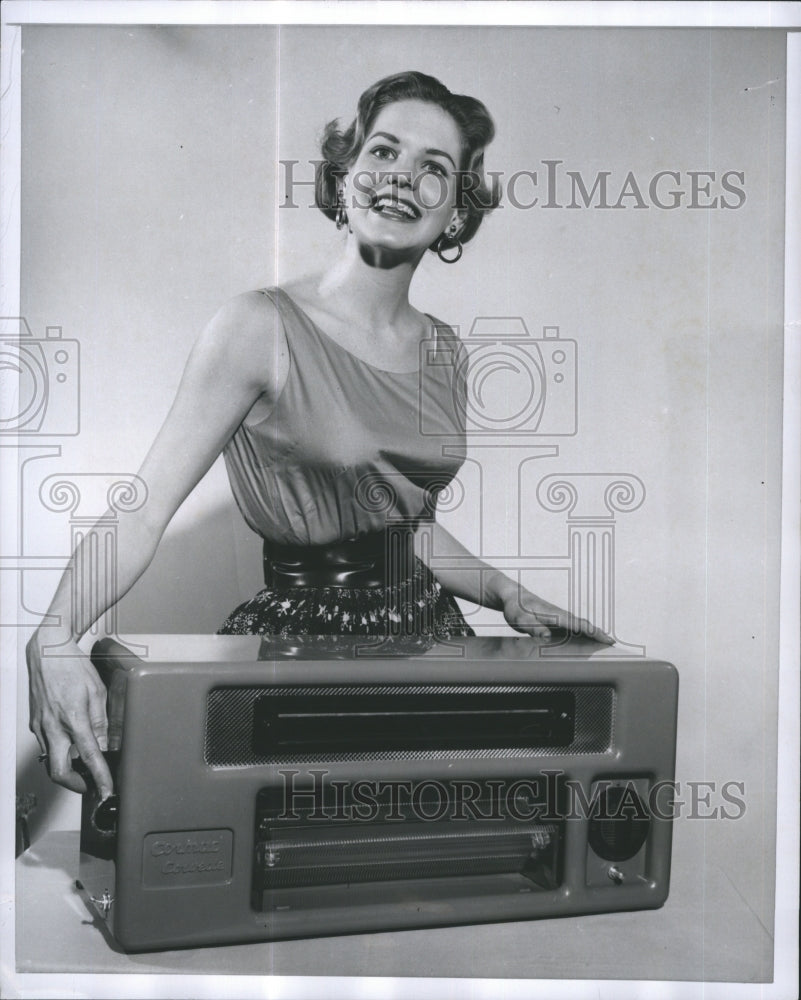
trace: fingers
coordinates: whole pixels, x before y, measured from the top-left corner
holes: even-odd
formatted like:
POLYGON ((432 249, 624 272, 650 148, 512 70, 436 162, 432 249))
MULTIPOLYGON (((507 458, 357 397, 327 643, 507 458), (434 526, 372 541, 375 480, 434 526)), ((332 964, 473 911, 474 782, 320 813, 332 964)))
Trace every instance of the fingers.
POLYGON ((101 801, 113 793, 113 781, 101 748, 106 746, 106 714, 105 703, 101 700, 99 692, 95 686, 89 686, 87 693, 87 702, 69 717, 69 730, 78 753, 91 775, 101 801))
MULTIPOLYGON (((55 726, 44 732, 42 738, 37 737, 47 756, 48 773, 53 781, 72 791, 82 793, 87 790, 86 782, 73 768, 73 759, 71 751, 73 743, 62 729, 55 726)), ((75 730, 74 743, 80 757, 90 772, 101 802, 113 794, 113 782, 109 768, 92 730, 89 726, 75 730)))
POLYGON ((53 781, 73 791, 84 792, 87 786, 83 778, 73 768, 71 749, 74 745, 91 775, 101 800, 113 794, 113 783, 109 769, 102 753, 106 740, 106 710, 98 692, 90 687, 86 694, 86 700, 78 702, 60 719, 46 715, 43 723, 38 728, 37 738, 48 756, 48 771, 53 781))
POLYGON ((47 768, 51 779, 56 783, 72 791, 81 793, 86 790, 85 781, 72 769, 71 742, 62 731, 50 730, 47 736, 48 751, 47 768))
POLYGON ((616 641, 586 618, 582 618, 549 602, 522 588, 507 590, 503 605, 503 612, 508 624, 518 631, 545 641, 552 639, 552 628, 562 629, 573 635, 584 635, 595 641, 611 645, 616 641))
POLYGON ((546 625, 535 622, 524 622, 508 622, 515 630, 523 634, 537 638, 541 640, 546 641, 551 638, 551 631, 546 625))
POLYGON ((92 735, 96 744, 101 751, 108 750, 108 729, 105 688, 102 692, 92 689, 89 694, 89 723, 92 735))
POLYGON ((584 635, 594 640, 610 644, 615 641, 586 618, 582 618, 556 606, 540 600, 532 608, 533 615, 544 625, 565 630, 573 635, 584 635))
POLYGON ((31 716, 29 723, 29 729, 34 735, 39 745, 41 753, 46 754, 47 752, 47 744, 39 720, 31 716))
POLYGON ((568 614, 569 621, 569 625, 565 626, 575 633, 585 635, 594 640, 607 644, 614 644, 614 639, 587 619, 579 618, 568 614))
POLYGON ((586 618, 582 618, 538 598, 528 610, 519 605, 516 614, 506 618, 517 630, 543 640, 552 639, 552 628, 562 629, 573 635, 582 635, 605 644, 614 644, 614 639, 586 618))
POLYGON ((74 734, 75 745, 81 758, 91 774, 101 802, 113 794, 113 781, 108 766, 91 728, 76 730, 74 734))
POLYGON ((42 753, 47 753, 47 746, 42 727, 42 713, 38 701, 35 696, 32 685, 29 682, 29 730, 33 733, 39 744, 40 749, 42 753))
POLYGON ((107 749, 118 750, 121 744, 123 718, 124 712, 124 700, 120 697, 110 699, 110 712, 107 724, 107 749))
POLYGON ((544 640, 550 640, 552 637, 552 628, 567 628, 564 618, 564 613, 560 614, 556 608, 552 610, 542 611, 538 610, 534 612, 534 617, 539 621, 527 630, 529 634, 544 640))
POLYGON ((528 636, 534 637, 543 641, 551 640, 552 634, 547 625, 537 622, 534 615, 529 614, 525 617, 530 620, 523 621, 507 618, 508 624, 516 631, 528 636))
POLYGON ((106 690, 96 671, 74 642, 72 655, 64 655, 63 651, 55 658, 42 658, 34 646, 29 646, 28 657, 30 688, 30 727, 44 753, 48 754, 48 770, 52 780, 73 791, 82 792, 86 790, 85 779, 72 768, 71 746, 76 746, 102 800, 113 793, 113 781, 102 752, 108 748, 107 734, 106 690))

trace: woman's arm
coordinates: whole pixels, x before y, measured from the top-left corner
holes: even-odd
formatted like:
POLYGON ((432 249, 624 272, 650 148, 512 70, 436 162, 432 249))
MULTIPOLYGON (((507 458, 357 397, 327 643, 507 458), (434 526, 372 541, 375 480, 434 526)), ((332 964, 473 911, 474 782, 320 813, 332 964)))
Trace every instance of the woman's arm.
POLYGON ((508 624, 519 632, 546 639, 550 636, 549 626, 562 628, 587 635, 602 642, 611 644, 614 640, 585 619, 581 619, 540 598, 500 571, 473 555, 436 521, 425 523, 418 529, 415 540, 417 555, 425 561, 435 563, 430 568, 441 585, 453 595, 503 613, 508 624), (422 534, 431 530, 431 546, 422 545, 422 534), (446 565, 440 568, 437 564, 441 559, 446 565))
POLYGON ((83 550, 94 543, 91 531, 75 552, 57 588, 49 610, 59 625, 39 627, 27 645, 30 692, 30 727, 48 758, 50 774, 54 781, 76 791, 84 791, 84 783, 71 767, 70 747, 73 743, 90 771, 102 798, 112 793, 112 781, 101 751, 106 741, 106 691, 94 668, 76 644, 96 619, 126 593, 149 565, 164 531, 176 510, 207 470, 258 397, 264 396, 268 404, 276 399, 286 377, 288 363, 285 339, 271 300, 256 291, 232 299, 215 316, 200 335, 188 359, 173 405, 139 472, 148 495, 139 510, 118 514, 116 572, 105 576, 107 567, 99 568, 101 579, 86 580, 72 568, 86 564, 83 550), (91 593, 104 595, 99 607, 90 600, 91 593))

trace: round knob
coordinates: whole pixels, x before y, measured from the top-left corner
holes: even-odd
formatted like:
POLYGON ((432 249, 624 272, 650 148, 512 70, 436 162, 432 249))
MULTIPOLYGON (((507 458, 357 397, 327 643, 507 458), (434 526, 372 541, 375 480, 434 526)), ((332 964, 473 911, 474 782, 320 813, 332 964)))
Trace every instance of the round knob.
POLYGON ((95 831, 105 837, 113 837, 116 833, 119 808, 119 799, 117 795, 112 795, 97 804, 91 815, 91 824, 95 831))

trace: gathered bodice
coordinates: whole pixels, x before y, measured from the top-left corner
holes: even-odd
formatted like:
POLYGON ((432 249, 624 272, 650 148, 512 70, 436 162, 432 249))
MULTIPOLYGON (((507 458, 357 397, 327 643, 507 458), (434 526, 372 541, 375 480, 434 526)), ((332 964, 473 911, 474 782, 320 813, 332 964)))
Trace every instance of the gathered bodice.
POLYGON ((388 520, 411 520, 432 517, 438 492, 454 477, 465 458, 463 351, 453 330, 431 318, 431 335, 421 346, 419 371, 404 373, 384 371, 361 360, 328 335, 280 288, 265 289, 283 323, 289 354, 287 379, 273 408, 265 417, 256 403, 223 449, 226 466, 236 502, 250 527, 265 539, 283 544, 318 545, 353 539, 384 528, 388 520))

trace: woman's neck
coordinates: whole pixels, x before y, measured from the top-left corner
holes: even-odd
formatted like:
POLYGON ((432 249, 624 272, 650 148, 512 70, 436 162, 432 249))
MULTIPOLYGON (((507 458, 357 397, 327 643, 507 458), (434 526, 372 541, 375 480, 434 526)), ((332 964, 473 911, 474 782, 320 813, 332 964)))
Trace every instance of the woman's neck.
POLYGON ((368 261, 351 237, 346 247, 344 255, 322 274, 318 287, 320 297, 337 303, 339 312, 346 312, 360 319, 374 330, 389 329, 401 324, 410 311, 409 298, 409 288, 419 260, 376 260, 374 256, 368 261))

